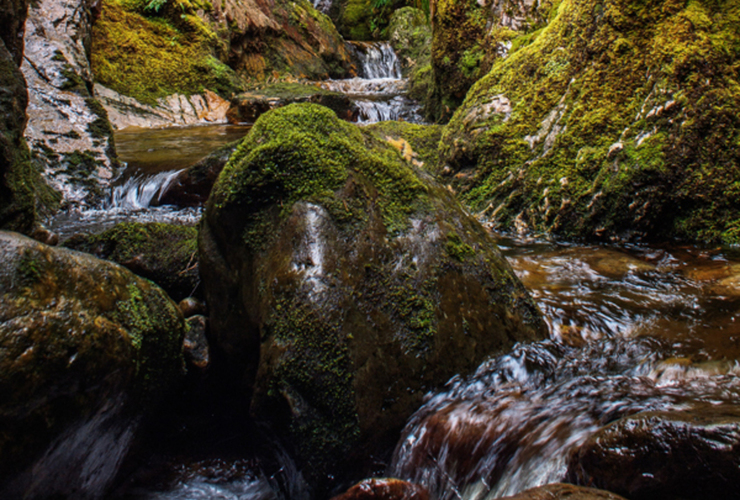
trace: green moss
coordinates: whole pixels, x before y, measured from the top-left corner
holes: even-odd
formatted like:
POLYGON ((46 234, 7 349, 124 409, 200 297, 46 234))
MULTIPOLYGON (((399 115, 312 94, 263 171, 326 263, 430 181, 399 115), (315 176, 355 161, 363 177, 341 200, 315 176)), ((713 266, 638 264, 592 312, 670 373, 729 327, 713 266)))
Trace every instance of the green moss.
POLYGON ((736 218, 726 192, 740 169, 735 151, 740 135, 740 87, 734 62, 740 50, 739 12, 724 2, 697 1, 644 3, 628 0, 607 5, 591 0, 564 0, 552 22, 505 59, 496 63, 491 72, 471 89, 465 104, 456 114, 440 144, 443 159, 456 175, 453 183, 473 209, 493 218, 502 229, 515 223, 536 231, 551 231, 567 237, 677 238, 716 243, 736 218), (505 96, 511 112, 480 114, 476 111, 505 96))
POLYGON ((191 295, 199 283, 197 251, 197 231, 195 227, 180 226, 161 223, 147 223, 123 222, 99 234, 91 235, 78 235, 64 242, 64 246, 96 255, 101 258, 122 264, 138 274, 158 284, 177 301, 191 295))
POLYGON ((154 105, 157 99, 175 93, 190 95, 208 89, 223 93, 234 91, 239 83, 232 70, 211 56, 211 48, 215 41, 215 35, 194 13, 201 4, 188 2, 169 2, 166 8, 157 13, 146 10, 140 3, 121 0, 110 0, 103 3, 100 17, 93 27, 93 41, 91 63, 97 81, 121 93, 154 105))
POLYGON ((460 262, 462 262, 467 258, 474 256, 475 252, 473 248, 462 240, 458 234, 454 232, 447 233, 446 245, 446 249, 449 255, 460 262))
POLYGON ((336 194, 352 177, 359 187, 369 182, 373 185, 365 189, 367 194, 377 199, 385 224, 391 232, 402 230, 406 223, 406 218, 425 197, 425 187, 418 179, 410 166, 401 161, 398 152, 386 143, 355 126, 338 119, 332 111, 322 106, 307 104, 293 104, 262 115, 226 165, 219 178, 209 202, 217 211, 237 209, 247 218, 247 225, 239 218, 239 232, 249 244, 260 246, 264 239, 256 229, 263 224, 257 219, 259 210, 270 205, 283 207, 283 216, 299 200, 324 205, 337 220, 358 221, 362 216, 352 214, 349 206, 336 199, 336 194))
POLYGON ((419 161, 423 163, 424 170, 435 171, 438 161, 438 148, 443 128, 441 125, 424 125, 412 124, 405 122, 389 121, 385 121, 369 125, 365 129, 380 140, 395 140, 402 139, 408 142, 419 161))

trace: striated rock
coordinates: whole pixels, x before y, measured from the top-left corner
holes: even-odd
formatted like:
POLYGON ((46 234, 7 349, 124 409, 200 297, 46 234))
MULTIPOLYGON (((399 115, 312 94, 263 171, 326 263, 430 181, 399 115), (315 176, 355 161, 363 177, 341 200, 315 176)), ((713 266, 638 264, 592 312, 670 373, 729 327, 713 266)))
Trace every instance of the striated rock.
POLYGON ((384 478, 380 479, 367 479, 359 483, 352 487, 344 493, 333 498, 332 500, 429 500, 429 493, 421 486, 398 479, 392 478, 384 478))
POLYGON ((145 104, 133 98, 122 95, 98 83, 95 88, 97 98, 106 111, 112 126, 118 130, 131 127, 146 128, 157 128, 194 125, 225 123, 228 110, 230 106, 229 101, 206 89, 202 94, 185 95, 175 94, 159 98, 154 105, 145 104))
POLYGON ((294 104, 267 113, 258 120, 222 172, 209 200, 199 235, 201 267, 210 313, 213 362, 234 382, 244 382, 247 395, 253 385, 252 413, 273 423, 294 447, 307 477, 322 493, 332 486, 327 475, 364 474, 362 463, 371 453, 389 453, 406 418, 421 404, 424 393, 446 382, 452 375, 473 369, 487 356, 508 350, 515 342, 544 338, 547 330, 540 313, 484 229, 463 211, 451 195, 401 156, 396 148, 361 128, 338 119, 330 109, 312 104, 294 104))
POLYGON ((196 228, 162 223, 123 222, 97 235, 76 235, 64 242, 65 247, 92 254, 100 258, 113 261, 122 265, 138 275, 151 280, 164 289, 173 300, 179 301, 198 292, 200 280, 198 271, 197 232, 196 228))
POLYGON ((111 129, 106 112, 94 96, 89 59, 92 17, 90 0, 41 0, 32 3, 26 25, 25 54, 21 68, 29 88, 28 124, 25 133, 34 162, 49 184, 63 195, 63 203, 75 205, 95 205, 100 201, 111 179, 117 175, 119 170, 111 129))
POLYGON ((623 497, 607 491, 561 483, 556 483, 530 489, 516 495, 502 498, 502 500, 625 500, 623 497))
POLYGON ((731 498, 736 496, 740 472, 740 406, 724 404, 720 406, 706 405, 692 410, 667 412, 644 412, 623 418, 597 432, 583 444, 571 461, 568 475, 571 481, 591 485, 613 491, 635 500, 661 498, 701 499, 710 498, 731 498))
POLYGON ((197 163, 179 172, 172 181, 168 183, 157 199, 159 205, 173 205, 181 207, 204 205, 218 176, 240 141, 235 141, 219 148, 197 163))
POLYGON ((671 239, 733 243, 739 240, 737 206, 732 202, 739 165, 735 138, 740 134, 740 94, 735 70, 736 48, 740 46, 738 11, 726 8, 725 2, 676 3, 666 0, 644 5, 633 0, 622 0, 606 5, 594 0, 564 0, 549 25, 537 34, 515 38, 511 54, 475 85, 445 131, 441 149, 443 165, 448 168, 449 181, 471 207, 498 228, 553 233, 569 238, 671 239))
POLYGON ((183 320, 176 306, 160 288, 117 265, 77 252, 49 247, 14 233, 0 231, 0 497, 5 498, 102 498, 130 445, 142 413, 152 406, 182 373, 183 364, 181 351, 184 328, 183 320))
POLYGON ((29 152, 23 137, 27 119, 25 112, 28 100, 26 84, 19 67, 23 54, 23 37, 27 8, 26 2, 21 0, 3 2, 0 6, 0 227, 30 234, 38 227, 37 205, 53 205, 55 199, 31 164, 29 152))
POLYGON ((359 110, 349 97, 343 93, 330 91, 314 85, 284 83, 241 94, 232 99, 230 108, 227 114, 228 121, 233 124, 246 123, 253 123, 261 115, 267 111, 293 103, 308 102, 323 105, 333 110, 339 118, 349 121, 357 121, 359 110))

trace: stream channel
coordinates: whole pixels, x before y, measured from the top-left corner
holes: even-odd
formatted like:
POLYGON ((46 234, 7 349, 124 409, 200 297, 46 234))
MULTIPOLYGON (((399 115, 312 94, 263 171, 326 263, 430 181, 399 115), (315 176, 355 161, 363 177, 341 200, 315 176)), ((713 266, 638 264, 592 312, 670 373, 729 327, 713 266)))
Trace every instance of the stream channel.
MULTIPOLYGON (((439 500, 496 498, 566 478, 570 454, 603 426, 621 417, 648 410, 679 410, 732 404, 740 395, 740 366, 740 255, 732 251, 686 247, 667 247, 578 245, 494 234, 502 251, 537 302, 550 327, 551 340, 516 347, 512 353, 484 362, 473 375, 455 377, 438 393, 428 395, 425 405, 409 420, 390 463, 379 463, 377 473, 418 482, 439 500)), ((232 432, 236 409, 222 407, 205 392, 193 407, 151 431, 164 439, 139 453, 128 465, 116 497, 144 499, 306 499, 307 494, 298 469, 267 431, 258 425, 232 432), (188 418, 204 409, 211 414, 207 428, 193 424, 188 418)), ((119 155, 129 164, 123 177, 113 184, 109 200, 97 210, 68 214, 54 221, 52 228, 64 237, 79 231, 98 231, 121 220, 160 221, 195 224, 202 213, 200 208, 155 207, 157 197, 175 173, 213 150, 246 134, 249 128, 223 125, 180 129, 123 131, 115 134, 119 155)), ((325 87, 343 91, 362 101, 364 123, 397 117, 420 122, 417 109, 404 105, 400 116, 394 103, 405 103, 397 63, 391 60, 380 73, 371 65, 358 80, 326 82, 325 87)), ((389 56, 381 46, 360 47, 379 61, 389 56)))

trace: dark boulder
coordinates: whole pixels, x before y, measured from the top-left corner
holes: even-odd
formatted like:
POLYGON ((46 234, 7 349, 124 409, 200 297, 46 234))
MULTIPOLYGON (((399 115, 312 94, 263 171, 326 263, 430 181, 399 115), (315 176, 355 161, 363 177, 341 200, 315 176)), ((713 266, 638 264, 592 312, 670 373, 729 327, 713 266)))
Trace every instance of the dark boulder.
POLYGON ((199 286, 200 281, 198 269, 197 240, 197 229, 193 227, 161 223, 123 222, 101 233, 92 235, 82 234, 76 235, 64 242, 65 247, 95 255, 99 258, 112 261, 122 265, 138 275, 151 280, 164 289, 174 301, 179 301, 196 293, 203 293, 199 286))
POLYGON ((174 205, 179 207, 200 206, 204 205, 219 174, 238 145, 239 141, 235 141, 219 148, 195 164, 181 171, 163 190, 157 201, 158 205, 174 205))
POLYGON ((177 307, 160 288, 117 265, 74 251, 49 247, 15 233, 0 232, 0 498, 99 498, 104 495, 130 445, 140 418, 183 373, 182 346, 184 323, 177 307))
POLYGON ((366 475, 358 464, 371 453, 389 452, 408 416, 421 404, 423 395, 458 373, 470 371, 489 355, 505 352, 518 342, 545 338, 547 329, 537 308, 483 227, 464 212, 450 193, 405 159, 394 147, 364 129, 338 119, 328 108, 302 103, 274 110, 260 118, 221 174, 210 197, 199 235, 202 274, 210 313, 213 362, 229 373, 230 380, 243 383, 247 395, 254 386, 253 411, 258 417, 270 419, 296 448, 298 458, 310 481, 320 489, 329 485, 327 475, 348 472, 366 475))
POLYGON ((735 498, 740 480, 740 406, 732 405, 711 406, 707 405, 692 410, 669 412, 644 412, 623 418, 597 432, 579 450, 572 460, 569 470, 569 479, 580 484, 587 484, 619 493, 633 500, 679 498, 684 499, 735 498))

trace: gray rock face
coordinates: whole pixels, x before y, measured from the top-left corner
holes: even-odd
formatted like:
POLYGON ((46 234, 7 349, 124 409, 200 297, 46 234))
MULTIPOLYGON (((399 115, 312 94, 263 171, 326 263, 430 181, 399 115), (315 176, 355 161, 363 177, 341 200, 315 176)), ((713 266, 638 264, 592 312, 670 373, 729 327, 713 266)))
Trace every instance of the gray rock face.
POLYGON ((64 203, 75 205, 93 205, 102 197, 104 188, 117 173, 119 166, 116 157, 111 128, 105 110, 94 98, 89 56, 92 17, 90 0, 40 0, 31 6, 26 24, 25 52, 21 69, 29 87, 28 123, 25 134, 34 159, 39 165, 47 182, 63 195, 64 203))
POLYGON ((0 231, 0 498, 46 499, 59 498, 94 499, 104 495, 129 447, 141 416, 183 372, 182 346, 184 323, 178 308, 157 286, 117 265, 79 252, 46 246, 15 233, 0 231))

